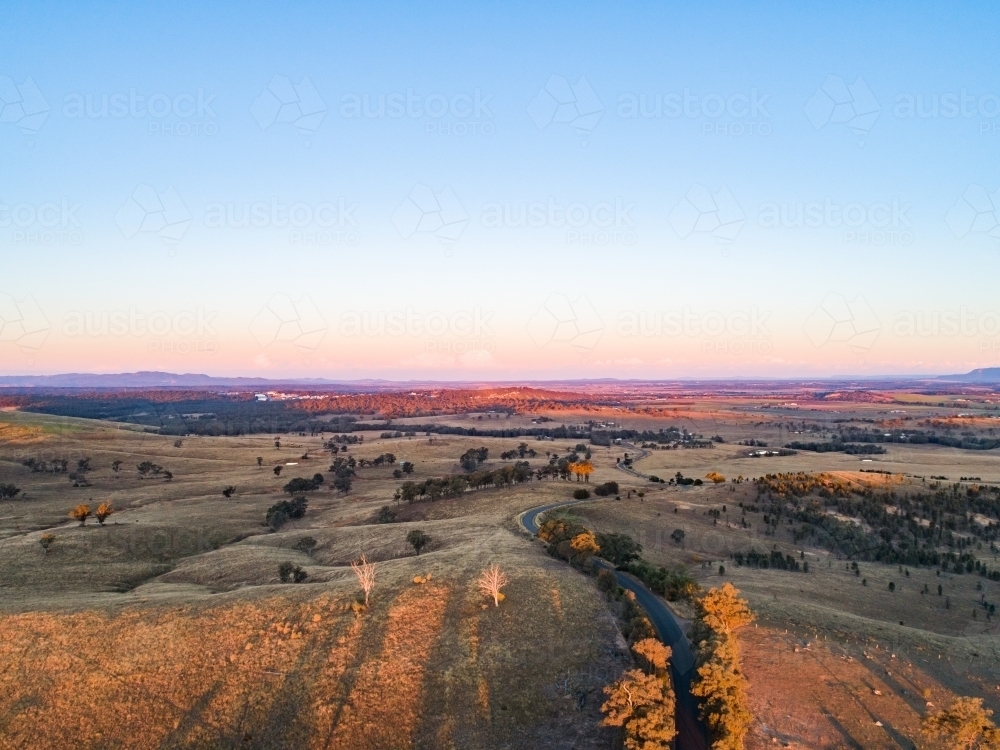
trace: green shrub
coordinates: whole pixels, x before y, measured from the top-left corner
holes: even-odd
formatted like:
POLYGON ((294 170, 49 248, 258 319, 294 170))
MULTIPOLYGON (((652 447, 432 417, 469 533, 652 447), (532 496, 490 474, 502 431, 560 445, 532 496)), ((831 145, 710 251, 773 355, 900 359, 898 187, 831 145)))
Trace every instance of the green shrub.
POLYGON ((633 560, 639 558, 642 550, 641 545, 633 540, 629 535, 621 533, 598 533, 595 540, 600 548, 600 556, 618 566, 626 565, 633 560))
POLYGON ((276 503, 269 508, 266 514, 265 519, 266 524, 274 530, 281 527, 286 522, 291 519, 298 519, 303 517, 307 508, 308 502, 305 497, 298 497, 291 500, 282 500, 276 503))
POLYGON ((279 564, 279 577, 282 583, 289 583, 287 582, 300 583, 305 581, 308 575, 302 568, 288 561, 279 564))

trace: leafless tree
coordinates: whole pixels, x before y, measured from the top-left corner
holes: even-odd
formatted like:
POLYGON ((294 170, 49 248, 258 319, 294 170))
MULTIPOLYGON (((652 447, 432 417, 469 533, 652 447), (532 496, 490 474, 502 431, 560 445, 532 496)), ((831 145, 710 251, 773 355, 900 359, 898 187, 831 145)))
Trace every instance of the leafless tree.
POLYGON ((350 563, 353 571, 357 577, 360 585, 365 595, 365 605, 368 605, 370 593, 374 586, 375 580, 375 564, 368 562, 364 554, 357 560, 350 563))
POLYGON ((478 586, 480 590, 493 598, 496 607, 498 607, 501 594, 499 590, 508 584, 508 579, 505 573, 500 569, 498 565, 494 564, 483 571, 478 581, 478 586))

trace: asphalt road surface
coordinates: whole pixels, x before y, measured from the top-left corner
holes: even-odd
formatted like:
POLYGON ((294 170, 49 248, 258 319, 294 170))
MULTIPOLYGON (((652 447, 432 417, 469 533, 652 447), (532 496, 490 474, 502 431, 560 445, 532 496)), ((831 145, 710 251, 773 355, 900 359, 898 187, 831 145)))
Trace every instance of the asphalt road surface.
MULTIPOLYGON (((601 559, 595 559, 597 565, 614 573, 620 586, 634 593, 637 602, 646 612, 662 642, 672 648, 671 672, 676 698, 676 723, 678 731, 676 746, 679 750, 707 750, 708 746, 706 729, 698 714, 697 700, 690 692, 695 663, 694 653, 680 623, 668 606, 635 577, 627 573, 615 570, 613 565, 601 559)), ((520 523, 530 533, 536 536, 538 529, 537 517, 547 511, 594 500, 589 499, 562 502, 534 508, 521 515, 520 523)))

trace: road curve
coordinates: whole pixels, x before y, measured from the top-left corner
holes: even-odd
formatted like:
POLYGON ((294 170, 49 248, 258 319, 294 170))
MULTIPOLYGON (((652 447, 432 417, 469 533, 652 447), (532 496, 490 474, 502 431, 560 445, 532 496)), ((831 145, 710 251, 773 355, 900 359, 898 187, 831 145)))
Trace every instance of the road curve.
MULTIPOLYGON (((690 692, 692 679, 694 675, 695 657, 690 644, 684 633, 680 623, 670 608, 638 579, 627 573, 615 570, 614 566, 602 559, 595 559, 597 566, 614 572, 620 586, 634 593, 637 603, 645 610, 661 641, 672 648, 670 668, 676 696, 676 721, 678 732, 675 746, 679 750, 707 750, 708 746, 706 729, 699 717, 697 700, 690 692)), ((518 516, 521 526, 532 535, 537 535, 538 527, 537 519, 543 512, 594 500, 588 499, 561 502, 531 509, 518 516)))

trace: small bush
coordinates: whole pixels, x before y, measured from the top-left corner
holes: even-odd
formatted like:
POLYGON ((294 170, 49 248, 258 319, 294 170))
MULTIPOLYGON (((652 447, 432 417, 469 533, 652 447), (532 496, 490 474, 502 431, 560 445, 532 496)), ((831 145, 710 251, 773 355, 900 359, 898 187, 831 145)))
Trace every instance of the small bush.
POLYGON ((298 540, 295 545, 294 548, 307 554, 311 555, 312 551, 317 545, 317 540, 310 536, 305 536, 298 540))
POLYGON ((607 594, 609 599, 613 593, 617 591, 618 586, 616 577, 613 572, 606 569, 601 569, 597 576, 597 585, 599 589, 607 594))
POLYGON ((619 492, 619 487, 617 482, 612 481, 606 482, 594 488, 594 494, 603 497, 613 495, 617 495, 619 492))
POLYGON ((573 496, 574 499, 580 500, 589 499, 590 495, 589 491, 581 488, 574 491, 573 496))
POLYGON ((421 551, 431 540, 430 536, 429 536, 419 529, 412 529, 407 535, 406 540, 414 549, 417 555, 419 555, 421 551))
POLYGON ((279 577, 282 583, 286 583, 291 582, 296 583, 300 583, 305 581, 308 575, 302 568, 288 561, 279 564, 279 577))
POLYGON ((394 522, 396 518, 396 513, 387 505, 381 508, 376 518, 376 523, 381 524, 385 524, 394 522))

